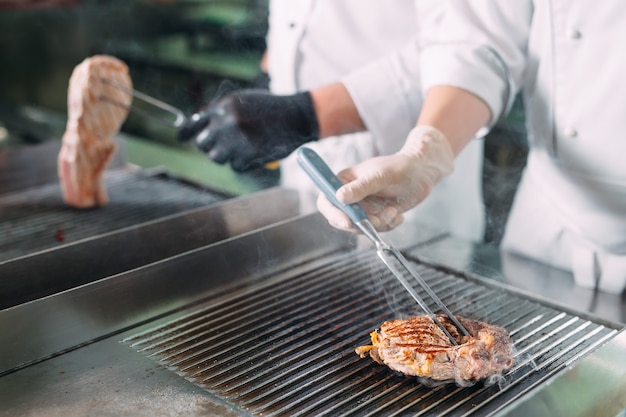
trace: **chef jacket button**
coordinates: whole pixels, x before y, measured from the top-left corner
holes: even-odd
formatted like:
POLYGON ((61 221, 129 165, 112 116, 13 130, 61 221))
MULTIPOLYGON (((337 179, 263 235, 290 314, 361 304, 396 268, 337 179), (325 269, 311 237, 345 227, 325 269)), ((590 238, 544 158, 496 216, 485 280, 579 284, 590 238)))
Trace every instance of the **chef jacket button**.
POLYGON ((572 128, 567 128, 565 131, 565 135, 570 138, 574 138, 577 137, 578 133, 576 129, 572 128))
POLYGON ((580 39, 582 35, 580 31, 574 28, 572 28, 569 32, 569 37, 573 39, 580 39))
POLYGON ((289 24, 289 28, 292 29, 296 27, 296 23, 294 22, 290 22, 289 24))

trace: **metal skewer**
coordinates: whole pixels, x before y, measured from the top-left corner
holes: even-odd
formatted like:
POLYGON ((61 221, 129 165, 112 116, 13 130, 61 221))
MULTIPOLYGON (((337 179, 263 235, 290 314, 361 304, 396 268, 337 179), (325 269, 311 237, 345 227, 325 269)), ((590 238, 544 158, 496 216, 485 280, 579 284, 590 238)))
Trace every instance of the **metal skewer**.
MULTIPOLYGON (((203 116, 199 113, 195 113, 188 118, 185 115, 181 110, 171 105, 135 89, 129 88, 106 78, 102 78, 101 81, 121 91, 129 94, 136 98, 165 112, 174 117, 173 121, 168 120, 167 118, 161 117, 154 113, 135 106, 128 106, 108 96, 100 96, 99 99, 127 110, 135 112, 169 126, 176 128, 180 128, 185 124, 187 120, 196 121, 203 116)), ((271 161, 263 165, 267 170, 275 170, 279 168, 279 161, 271 161)))
POLYGON ((349 216, 352 221, 375 245, 378 256, 423 310, 444 333, 453 345, 458 345, 458 343, 398 269, 393 264, 391 257, 398 261, 409 274, 425 291, 430 298, 436 303, 463 335, 470 336, 470 334, 439 298, 401 253, 394 247, 388 244, 382 239, 368 219, 360 204, 356 203, 348 205, 339 202, 335 195, 337 189, 343 184, 340 180, 330 169, 317 153, 309 148, 303 147, 298 150, 298 163, 331 202, 349 216))

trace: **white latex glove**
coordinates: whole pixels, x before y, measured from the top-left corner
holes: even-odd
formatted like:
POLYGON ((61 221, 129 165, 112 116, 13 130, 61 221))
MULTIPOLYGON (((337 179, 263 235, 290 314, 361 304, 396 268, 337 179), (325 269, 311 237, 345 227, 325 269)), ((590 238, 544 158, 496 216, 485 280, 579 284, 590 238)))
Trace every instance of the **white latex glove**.
MULTIPOLYGON (((346 204, 360 202, 373 225, 379 231, 388 231, 398 226, 404 220, 403 213, 414 207, 426 198, 435 184, 443 177, 453 172, 454 166, 454 154, 446 137, 439 130, 429 126, 418 126, 410 132, 401 150, 391 155, 372 158, 345 170, 337 174, 344 184, 336 193, 338 200, 346 204)), ((358 231, 347 216, 320 193, 317 202, 317 208, 333 227, 354 232, 358 231)))

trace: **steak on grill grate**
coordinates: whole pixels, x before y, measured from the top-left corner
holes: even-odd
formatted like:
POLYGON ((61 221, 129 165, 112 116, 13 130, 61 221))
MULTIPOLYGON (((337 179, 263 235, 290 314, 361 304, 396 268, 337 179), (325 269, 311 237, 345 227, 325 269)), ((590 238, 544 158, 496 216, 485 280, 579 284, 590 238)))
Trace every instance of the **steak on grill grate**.
POLYGON ((438 318, 458 343, 455 347, 440 328, 427 316, 420 316, 384 322, 379 329, 370 334, 372 345, 357 347, 355 351, 363 358, 368 354, 373 360, 405 375, 424 377, 437 381, 476 381, 500 374, 515 363, 511 355, 512 345, 507 331, 503 328, 478 321, 457 316, 462 325, 467 329, 471 336, 462 336, 454 325, 446 315, 437 315, 438 318))

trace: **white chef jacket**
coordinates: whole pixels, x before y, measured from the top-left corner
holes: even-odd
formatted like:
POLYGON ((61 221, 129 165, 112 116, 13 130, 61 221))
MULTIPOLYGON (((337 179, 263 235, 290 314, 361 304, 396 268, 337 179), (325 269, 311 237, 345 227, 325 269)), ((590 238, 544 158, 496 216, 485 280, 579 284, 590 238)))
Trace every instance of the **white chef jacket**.
POLYGON ((611 292, 621 292, 626 286, 626 107, 626 53, 623 44, 626 34, 626 3, 620 0, 607 0, 592 4, 587 0, 449 0, 438 40, 423 49, 422 70, 424 90, 439 84, 455 85, 475 93, 487 103, 494 115, 504 114, 519 88, 523 89, 529 136, 530 151, 527 164, 512 208, 502 247, 572 271, 578 284, 591 287, 599 280, 599 288, 611 292))
MULTIPOLYGON (((342 80, 349 91, 368 132, 329 138, 306 145, 315 149, 335 172, 372 157, 392 153, 399 150, 417 120, 421 105, 421 81, 419 72, 420 56, 418 39, 432 34, 442 10, 439 0, 420 1, 410 0, 395 0, 391 2, 376 0, 269 0, 268 61, 272 92, 276 94, 290 94, 342 80), (429 4, 418 11, 417 3, 429 4)), ((476 139, 456 162, 455 173, 441 181, 422 204, 405 215, 406 223, 413 219, 417 222, 448 230, 457 235, 473 240, 481 240, 484 232, 484 216, 481 192, 482 141, 476 139)), ((300 190, 303 212, 315 210, 318 190, 297 164, 293 154, 281 162, 281 186, 300 190)))

